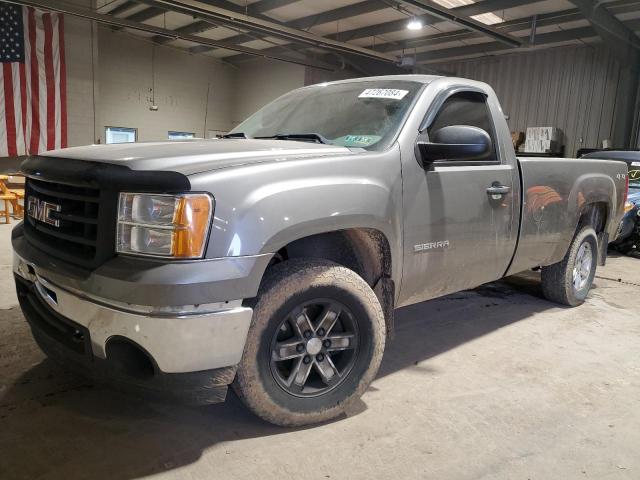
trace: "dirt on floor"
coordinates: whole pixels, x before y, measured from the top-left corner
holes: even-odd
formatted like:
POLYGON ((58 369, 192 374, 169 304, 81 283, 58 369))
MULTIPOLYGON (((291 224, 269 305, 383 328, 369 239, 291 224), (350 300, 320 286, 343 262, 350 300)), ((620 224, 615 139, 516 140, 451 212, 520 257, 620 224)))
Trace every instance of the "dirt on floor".
POLYGON ((8 228, 0 227, 0 446, 0 479, 130 479, 147 477, 167 479, 280 479, 295 478, 318 479, 426 478, 441 479, 640 479, 640 259, 611 257, 607 266, 599 269, 594 288, 586 304, 576 309, 564 309, 541 298, 538 273, 531 273, 397 311, 396 336, 388 344, 380 373, 357 407, 342 419, 311 428, 285 429, 272 426, 249 414, 231 393, 225 404, 196 408, 150 403, 99 388, 58 368, 38 350, 15 303, 8 250, 8 228))

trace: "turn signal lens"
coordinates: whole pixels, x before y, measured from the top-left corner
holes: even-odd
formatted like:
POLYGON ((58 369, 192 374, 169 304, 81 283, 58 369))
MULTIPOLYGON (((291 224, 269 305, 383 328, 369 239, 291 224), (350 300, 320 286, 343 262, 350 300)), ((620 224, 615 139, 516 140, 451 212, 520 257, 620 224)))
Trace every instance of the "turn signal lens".
POLYGON ((174 217, 174 225, 176 225, 173 235, 174 256, 182 258, 190 258, 201 257, 203 254, 211 217, 211 198, 205 194, 179 198, 174 217))
POLYGON ((625 214, 633 209, 635 205, 632 203, 628 201, 627 201, 624 206, 624 212, 625 214))
POLYGON ((120 193, 116 250, 120 253, 124 253, 167 258, 186 259, 200 258, 204 255, 213 209, 213 201, 210 195, 201 193, 174 195, 130 193, 120 193))

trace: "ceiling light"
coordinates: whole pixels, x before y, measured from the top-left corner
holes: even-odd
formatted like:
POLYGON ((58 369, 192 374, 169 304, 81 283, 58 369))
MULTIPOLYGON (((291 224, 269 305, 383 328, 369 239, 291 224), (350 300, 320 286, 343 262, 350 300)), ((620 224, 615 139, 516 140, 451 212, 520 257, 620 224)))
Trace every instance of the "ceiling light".
POLYGON ((418 30, 422 29, 423 25, 421 21, 418 19, 414 17, 409 21, 407 25, 407 29, 412 30, 418 30))

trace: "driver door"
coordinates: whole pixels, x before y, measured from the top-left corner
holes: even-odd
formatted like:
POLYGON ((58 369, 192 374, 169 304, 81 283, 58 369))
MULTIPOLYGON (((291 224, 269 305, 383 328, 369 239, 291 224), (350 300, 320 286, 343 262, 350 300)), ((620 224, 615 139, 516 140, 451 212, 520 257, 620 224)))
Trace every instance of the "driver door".
POLYGON ((409 304, 473 287, 502 277, 512 257, 517 236, 517 221, 514 210, 517 204, 513 199, 515 173, 514 166, 502 161, 501 146, 496 140, 495 127, 486 94, 475 91, 457 91, 446 98, 428 126, 417 136, 416 141, 428 141, 429 135, 445 126, 468 125, 482 128, 491 136, 492 151, 489 157, 480 161, 461 161, 441 160, 421 166, 418 148, 414 149, 416 157, 403 162, 404 195, 404 265, 400 304, 409 304), (508 193, 492 194, 491 188, 498 186, 508 193))

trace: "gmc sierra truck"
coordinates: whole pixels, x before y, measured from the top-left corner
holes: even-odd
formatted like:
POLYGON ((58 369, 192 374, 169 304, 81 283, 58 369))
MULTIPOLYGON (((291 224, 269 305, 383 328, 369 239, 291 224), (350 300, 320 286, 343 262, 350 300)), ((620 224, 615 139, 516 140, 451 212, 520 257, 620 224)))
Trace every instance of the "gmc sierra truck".
POLYGON ((19 302, 38 344, 51 357, 71 368, 118 387, 198 403, 223 401, 230 384, 245 404, 260 417, 279 425, 304 425, 337 417, 362 394, 376 375, 393 322, 394 309, 469 288, 538 267, 546 298, 571 307, 582 303, 590 290, 597 263, 604 264, 608 240, 615 236, 626 199, 627 166, 621 161, 516 157, 505 117, 493 90, 483 82, 419 74, 346 80, 306 87, 288 93, 258 111, 222 139, 75 147, 28 158, 21 166, 26 177, 26 220, 13 230, 14 270, 19 302))

